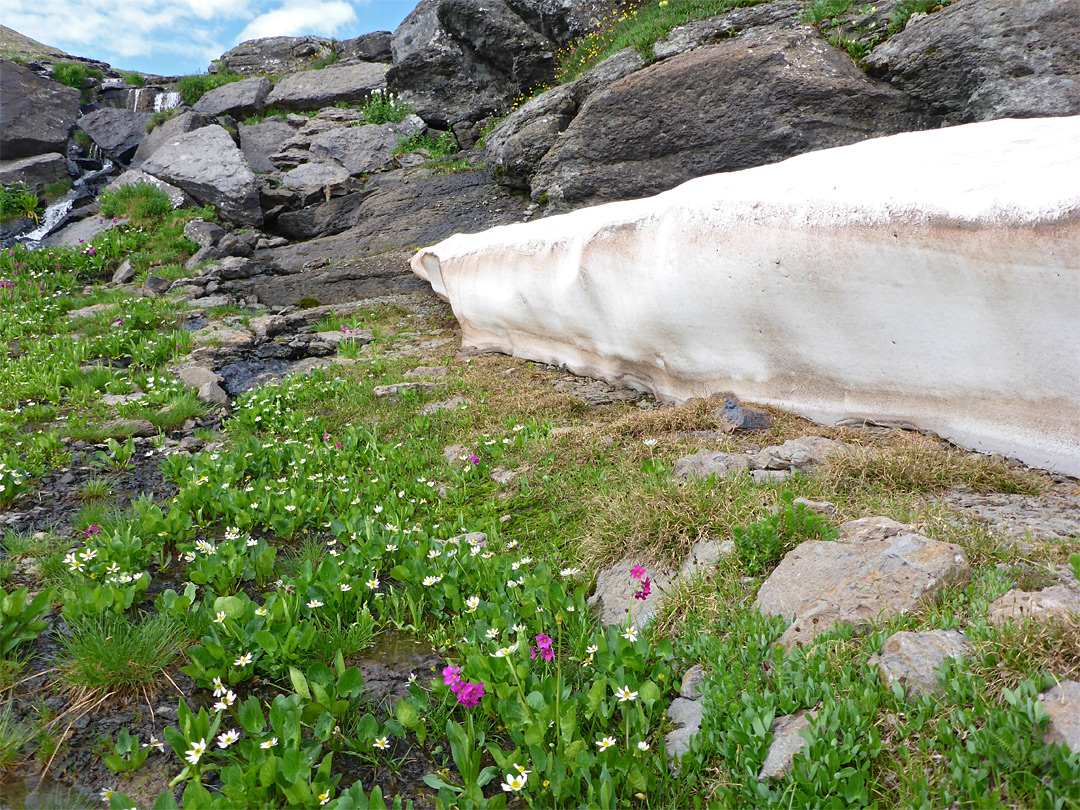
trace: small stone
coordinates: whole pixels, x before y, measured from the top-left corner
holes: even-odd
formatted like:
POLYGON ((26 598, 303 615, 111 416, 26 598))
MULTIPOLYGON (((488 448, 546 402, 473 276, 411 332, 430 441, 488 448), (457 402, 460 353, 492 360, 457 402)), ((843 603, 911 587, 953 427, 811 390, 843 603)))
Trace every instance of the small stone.
POLYGON ((406 379, 440 379, 448 377, 452 374, 452 370, 448 367, 444 366, 436 366, 434 367, 419 367, 409 370, 404 375, 406 379))
POLYGON ((783 482, 789 480, 793 474, 790 470, 753 470, 751 474, 756 483, 768 483, 783 482))
POLYGON ((777 718, 770 729, 773 739, 758 777, 760 781, 784 778, 794 767, 794 755, 808 747, 809 741, 799 733, 808 730, 811 722, 816 716, 816 711, 803 711, 777 718))
POLYGON ((264 338, 273 337, 285 331, 286 327, 286 322, 284 318, 278 315, 265 315, 252 319, 248 324, 258 338, 264 338))
POLYGON ((186 436, 180 440, 179 447, 184 450, 191 451, 197 451, 201 449, 205 446, 206 442, 202 439, 196 436, 186 436))
POLYGON ((699 733, 703 716, 703 709, 700 702, 679 697, 673 700, 667 711, 667 716, 676 728, 665 736, 665 744, 669 760, 676 764, 689 749, 689 744, 692 737, 699 733))
POLYGON ((500 517, 499 520, 500 524, 504 524, 509 522, 513 519, 512 516, 507 514, 500 517))
POLYGON ((509 469, 501 466, 497 466, 491 471, 490 476, 493 481, 501 485, 505 485, 518 476, 518 472, 509 469))
POLYGON ((704 538, 696 542, 680 567, 679 575, 680 579, 688 579, 702 572, 715 567, 724 554, 716 540, 709 538, 704 538))
POLYGON ((1008 621, 1026 619, 1070 619, 1080 615, 1080 593, 1065 586, 1058 585, 1034 592, 1026 592, 1015 589, 1009 591, 990 605, 988 611, 988 619, 993 624, 1000 625, 1008 621))
POLYGON ((132 281, 135 276, 135 271, 131 264, 130 260, 125 259, 115 270, 111 280, 113 284, 117 285, 126 284, 132 281))
POLYGON ((714 475, 718 478, 732 477, 750 468, 750 459, 744 455, 737 455, 714 451, 702 450, 694 454, 677 460, 674 471, 674 478, 687 478, 691 476, 704 477, 714 475))
POLYGON ((697 700, 700 696, 700 692, 699 688, 705 677, 705 667, 701 664, 695 664, 686 671, 681 682, 680 697, 691 700, 697 700))
POLYGON ((426 404, 421 410, 421 414, 428 415, 445 411, 454 411, 462 409, 469 404, 469 400, 464 397, 457 396, 447 400, 439 402, 426 404))
POLYGON ((477 547, 482 549, 487 546, 488 538, 486 533, 482 532, 473 532, 453 537, 445 541, 448 543, 455 543, 462 546, 469 547, 477 547))
POLYGON ((432 383, 414 382, 408 383, 401 383, 377 386, 373 389, 374 395, 378 398, 398 398, 402 392, 408 391, 417 392, 425 392, 430 391, 438 387, 437 384, 432 383))
POLYGON ((957 658, 967 654, 970 646, 968 639, 961 633, 951 630, 934 630, 922 632, 900 631, 885 641, 881 652, 870 657, 869 664, 877 666, 885 684, 890 687, 898 682, 910 694, 923 695, 936 692, 940 686, 938 672, 947 658, 957 658))
POLYGON ((445 447, 442 454, 445 461, 449 464, 453 465, 465 460, 472 454, 470 449, 461 444, 455 444, 445 447))
POLYGON ((793 500, 793 504, 801 505, 810 511, 820 514, 836 514, 837 510, 836 504, 824 501, 815 501, 802 497, 798 497, 793 500))
POLYGON ((771 415, 767 412, 742 405, 734 395, 726 395, 722 406, 713 412, 713 418, 729 431, 757 432, 767 430, 772 426, 771 415))
POLYGON ((1080 753, 1080 682, 1073 680, 1066 680, 1059 683, 1049 690, 1039 695, 1045 709, 1051 716, 1044 735, 1044 741, 1049 744, 1054 743, 1061 743, 1073 753, 1080 753))
POLYGON ((146 296, 160 296, 169 291, 173 284, 172 280, 150 275, 144 282, 141 289, 146 296))
POLYGON ((870 541, 881 541, 897 535, 917 532, 915 527, 909 524, 899 522, 890 518, 881 516, 873 516, 850 521, 841 524, 840 529, 841 539, 849 542, 870 541))

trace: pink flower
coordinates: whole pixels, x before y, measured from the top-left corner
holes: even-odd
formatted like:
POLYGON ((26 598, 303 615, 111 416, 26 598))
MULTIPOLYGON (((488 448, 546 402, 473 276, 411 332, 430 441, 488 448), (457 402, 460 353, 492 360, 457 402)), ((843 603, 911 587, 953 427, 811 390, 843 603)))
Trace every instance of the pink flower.
POLYGON ((101 533, 102 531, 97 524, 94 524, 87 528, 88 529, 83 530, 83 534, 88 537, 91 537, 101 533))
POLYGON ((475 465, 479 464, 480 460, 478 456, 472 455, 468 455, 468 461, 475 465))
POLYGON ((460 679, 461 668, 449 665, 442 671, 444 683, 453 689, 453 688, 461 684, 461 677, 460 679))
POLYGON ((636 565, 631 569, 630 576, 634 579, 640 580, 644 578, 646 573, 644 567, 643 569, 640 565, 636 565))
POLYGON ((646 577, 645 578, 639 591, 635 595, 636 599, 644 600, 648 598, 651 593, 651 583, 650 578, 646 577))
POLYGON ((479 704, 479 699, 485 695, 485 691, 483 683, 465 683, 457 693, 458 697, 458 702, 465 707, 473 707, 479 704))

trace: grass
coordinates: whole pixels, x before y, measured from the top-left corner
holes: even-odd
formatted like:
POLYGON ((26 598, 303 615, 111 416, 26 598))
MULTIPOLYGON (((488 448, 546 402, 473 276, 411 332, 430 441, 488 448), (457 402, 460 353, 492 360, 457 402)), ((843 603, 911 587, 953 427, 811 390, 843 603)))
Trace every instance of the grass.
POLYGON ((92 91, 89 83, 91 79, 101 80, 105 77, 101 70, 78 63, 72 62, 58 62, 52 66, 52 76, 54 80, 74 88, 80 91, 82 103, 88 103, 91 99, 92 91))
POLYGON ((438 139, 426 134, 417 134, 410 137, 402 137, 393 153, 397 155, 418 151, 425 151, 431 159, 448 157, 457 154, 460 150, 455 137, 452 132, 446 132, 438 139))
POLYGON ((21 217, 27 217, 37 222, 40 203, 38 196, 34 193, 24 184, 20 184, 9 186, 0 185, 0 222, 2 222, 21 217))
POLYGON ((12 703, 8 700, 0 704, 0 778, 21 761, 23 747, 33 736, 33 732, 14 718, 12 703))
POLYGON ((183 101, 189 104, 193 105, 204 95, 209 91, 230 83, 242 80, 244 77, 221 67, 215 74, 193 74, 180 77, 176 85, 176 89, 180 94, 183 101))
POLYGON ((134 71, 129 71, 121 74, 124 81, 129 84, 139 88, 145 87, 146 83, 146 78, 141 73, 134 71))
POLYGON ((99 198, 101 213, 106 217, 130 217, 136 227, 142 226, 162 220, 172 209, 172 204, 167 192, 147 181, 125 185, 111 192, 104 192, 99 198))

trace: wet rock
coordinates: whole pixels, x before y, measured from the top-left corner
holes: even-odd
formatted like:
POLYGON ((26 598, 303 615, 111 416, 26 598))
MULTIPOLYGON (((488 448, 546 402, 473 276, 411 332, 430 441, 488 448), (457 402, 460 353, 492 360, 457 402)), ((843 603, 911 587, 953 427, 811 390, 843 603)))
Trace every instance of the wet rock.
POLYGON ((80 111, 80 94, 78 90, 40 76, 30 69, 5 59, 0 59, 0 153, 6 161, 52 152, 61 153, 65 150, 71 128, 75 123, 80 111))
POLYGON ((436 383, 418 382, 410 382, 376 386, 374 387, 373 392, 376 398, 398 398, 402 392, 428 392, 436 389, 440 386, 436 383))
POLYGON ((922 695, 936 692, 940 687, 938 671, 944 664, 946 658, 955 658, 967 655, 970 647, 968 639, 961 633, 951 630, 934 630, 919 632, 898 632, 885 641, 881 652, 870 657, 868 664, 877 666, 884 682, 888 687, 897 682, 910 694, 922 695))
POLYGON ((142 113, 129 110, 105 107, 83 116, 78 120, 77 125, 108 157, 127 163, 133 158, 141 142, 146 135, 146 127, 152 117, 150 113, 142 113))
POLYGON ((734 395, 726 395, 722 406, 715 410, 711 416, 726 430, 731 431, 756 432, 770 429, 772 422, 771 416, 765 411, 744 406, 734 395))
POLYGON ((215 123, 214 118, 191 110, 182 110, 163 123, 158 125, 145 135, 136 152, 132 161, 133 166, 139 165, 147 160, 161 147, 188 133, 215 123))
POLYGON ((157 297, 165 294, 173 287, 173 280, 151 275, 146 278, 141 288, 144 295, 157 297))
POLYGON ((189 205, 195 202, 185 192, 173 185, 150 175, 138 169, 127 169, 106 187, 105 191, 114 191, 125 186, 140 183, 148 183, 162 190, 168 195, 171 207, 174 209, 189 205))
POLYGON ((701 724, 703 717, 703 709, 699 701, 680 697, 674 699, 668 707, 667 716, 675 728, 665 735, 665 745, 670 762, 677 763, 686 752, 688 752, 691 738, 700 732, 701 724))
POLYGON ((753 605, 766 614, 780 616, 793 621, 780 640, 786 647, 807 643, 839 622, 847 622, 857 626, 915 609, 924 596, 933 595, 951 583, 967 577, 969 570, 965 552, 957 545, 939 542, 911 532, 880 539, 851 540, 843 537, 836 541, 806 541, 787 554, 761 587, 753 605))
POLYGON ((297 73, 284 77, 272 90, 266 100, 267 106, 294 111, 316 110, 342 102, 351 103, 362 103, 368 99, 373 91, 386 88, 385 76, 388 66, 384 64, 358 62, 350 65, 328 67, 322 70, 297 73))
POLYGON ((1059 683, 1049 690, 1039 695, 1044 707, 1051 717, 1044 734, 1044 740, 1048 743, 1061 743, 1074 754, 1080 753, 1080 682, 1073 680, 1066 680, 1059 683))
POLYGON ((793 770, 794 756, 808 746, 810 742, 800 733, 809 730, 811 721, 816 717, 816 711, 803 710, 791 715, 776 718, 771 728, 772 740, 762 767, 758 777, 760 781, 783 778, 793 770))
POLYGON ((1070 619, 1080 616, 1080 593, 1068 587, 1059 585, 1028 593, 1014 588, 989 605, 988 618, 991 623, 1000 625, 1006 622, 1027 619, 1045 620, 1050 619, 1070 619))
POLYGON ((70 177, 65 156, 56 152, 13 160, 0 160, 0 184, 7 186, 25 184, 31 192, 40 195, 48 185, 70 177))
POLYGON ((214 117, 225 115, 241 118, 261 113, 265 105, 267 97, 271 89, 271 82, 264 77, 260 76, 226 84, 208 91, 195 103, 193 109, 198 112, 214 117))
POLYGON ((252 172, 273 172, 277 168, 269 157, 281 150, 281 145, 293 137, 295 131, 276 116, 252 125, 241 125, 238 129, 241 150, 252 172))

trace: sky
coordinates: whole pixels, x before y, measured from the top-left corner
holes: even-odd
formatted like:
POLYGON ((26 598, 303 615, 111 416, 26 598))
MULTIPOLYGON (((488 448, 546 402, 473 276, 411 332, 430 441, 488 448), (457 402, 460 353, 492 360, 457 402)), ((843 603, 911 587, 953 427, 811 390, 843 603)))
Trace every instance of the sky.
POLYGON ((210 63, 226 51, 245 40, 278 35, 295 36, 309 34, 346 39, 377 30, 393 30, 416 5, 417 0, 0 0, 3 9, 0 22, 20 33, 71 54, 104 61, 119 69, 162 75, 177 75, 205 72, 210 63))

